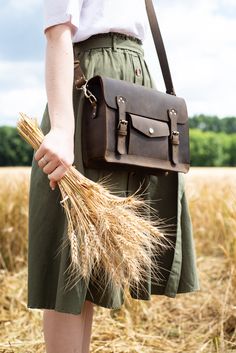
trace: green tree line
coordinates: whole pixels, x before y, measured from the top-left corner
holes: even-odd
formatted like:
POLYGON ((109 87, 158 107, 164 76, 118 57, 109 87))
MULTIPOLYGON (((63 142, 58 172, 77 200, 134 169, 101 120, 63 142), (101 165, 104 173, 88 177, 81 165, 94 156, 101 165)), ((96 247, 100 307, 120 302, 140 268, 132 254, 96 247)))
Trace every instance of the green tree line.
MULTIPOLYGON (((191 166, 236 166, 236 117, 228 117, 220 119, 216 116, 197 115, 189 119, 190 133, 190 146, 191 166)), ((5 126, 0 126, 0 166, 24 166, 31 165, 33 153, 32 149, 19 135, 15 127, 5 126)))
POLYGON ((236 117, 230 117, 220 118, 216 116, 196 115, 189 119, 189 124, 190 128, 195 129, 199 129, 202 131, 208 131, 217 132, 215 133, 223 132, 227 134, 231 134, 236 133, 236 117))
POLYGON ((0 126, 0 166, 27 166, 31 164, 33 153, 33 149, 20 137, 16 128, 8 126, 0 126))
POLYGON ((191 166, 236 166, 236 117, 230 117, 220 118, 216 116, 197 115, 189 119, 190 133, 190 146, 191 166))
POLYGON ((190 129, 190 157, 192 166, 236 166, 236 133, 232 134, 227 134, 223 132, 218 133, 210 131, 202 131, 199 129, 190 129))

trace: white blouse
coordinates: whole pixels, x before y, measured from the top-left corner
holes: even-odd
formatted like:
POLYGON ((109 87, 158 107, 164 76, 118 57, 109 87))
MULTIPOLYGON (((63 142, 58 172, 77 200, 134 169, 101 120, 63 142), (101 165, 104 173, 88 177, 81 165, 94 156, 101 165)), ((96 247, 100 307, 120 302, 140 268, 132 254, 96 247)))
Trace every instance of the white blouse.
POLYGON ((149 26, 146 12, 145 1, 143 0, 44 0, 44 30, 51 26, 69 21, 73 25, 75 30, 72 41, 77 42, 85 40, 94 34, 112 32, 118 32, 134 36, 144 41, 149 26))

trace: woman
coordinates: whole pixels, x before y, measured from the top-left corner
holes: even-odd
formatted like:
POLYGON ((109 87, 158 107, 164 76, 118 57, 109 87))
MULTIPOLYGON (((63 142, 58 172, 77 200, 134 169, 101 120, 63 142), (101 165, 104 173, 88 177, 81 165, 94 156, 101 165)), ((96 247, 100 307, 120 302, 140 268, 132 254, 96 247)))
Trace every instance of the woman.
MULTIPOLYGON (((84 353, 89 352, 89 348, 94 304, 109 308, 119 308, 123 303, 123 291, 119 288, 102 287, 98 289, 92 282, 87 289, 82 280, 69 292, 62 291, 66 280, 64 272, 68 266, 69 256, 68 246, 57 253, 58 248, 66 234, 66 224, 65 215, 60 204, 60 194, 57 183, 65 173, 68 166, 73 164, 85 175, 95 181, 111 171, 84 168, 81 150, 81 111, 84 97, 80 91, 72 90, 73 82, 73 60, 79 58, 83 71, 88 79, 97 74, 125 80, 150 87, 154 86, 144 59, 141 43, 145 38, 148 28, 148 23, 144 0, 66 0, 47 0, 45 4, 45 33, 47 41, 46 54, 46 89, 48 101, 41 125, 45 139, 33 158, 30 188, 29 223, 28 300, 28 308, 44 308, 43 317, 44 333, 47 353, 77 352, 84 353)), ((184 188, 182 175, 177 173, 157 176, 136 174, 120 171, 112 173, 111 183, 118 187, 121 195, 133 193, 144 180, 143 188, 147 187, 147 198, 153 201, 151 205, 158 210, 160 217, 166 219, 175 234, 175 247, 159 259, 162 267, 162 278, 159 285, 153 283, 148 273, 144 281, 145 291, 131 291, 132 298, 150 300, 152 294, 157 294, 175 297, 176 293, 192 292, 198 289, 193 238, 190 218, 184 188)))

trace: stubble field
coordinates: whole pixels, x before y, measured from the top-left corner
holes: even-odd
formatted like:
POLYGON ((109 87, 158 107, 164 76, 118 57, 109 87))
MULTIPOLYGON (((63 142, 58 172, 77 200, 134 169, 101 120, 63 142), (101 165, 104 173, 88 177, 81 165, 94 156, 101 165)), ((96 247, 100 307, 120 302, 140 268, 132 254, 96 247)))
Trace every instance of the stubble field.
MULTIPOLYGON (((160 353, 164 352, 173 353, 189 352, 193 353, 236 352, 236 198, 236 168, 192 168, 186 176, 186 191, 190 207, 193 225, 201 290, 198 292, 179 295, 175 299, 159 296, 152 296, 151 302, 133 300, 126 304, 119 310, 111 310, 95 306, 92 336, 91 353, 160 353)), ((45 352, 41 321, 43 313, 39 310, 30 310, 26 308, 27 270, 27 223, 29 168, 0 168, 0 353, 41 353, 45 352)))

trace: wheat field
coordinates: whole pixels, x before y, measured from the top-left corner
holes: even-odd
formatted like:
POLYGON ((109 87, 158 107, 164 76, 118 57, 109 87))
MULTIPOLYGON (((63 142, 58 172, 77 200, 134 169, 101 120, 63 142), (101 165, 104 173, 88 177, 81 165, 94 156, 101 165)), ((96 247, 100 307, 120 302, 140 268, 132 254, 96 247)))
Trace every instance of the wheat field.
MULTIPOLYGON (((201 288, 200 292, 178 295, 175 299, 159 296, 152 296, 151 301, 141 301, 133 300, 124 304, 120 310, 109 310, 95 305, 91 347, 91 353, 180 353, 187 352, 191 353, 236 352, 236 240, 236 168, 192 168, 186 176, 186 190, 189 202, 193 225, 197 256, 197 263, 201 288)), ((0 168, 0 175, 0 353, 45 353, 42 328, 41 323, 43 313, 39 310, 30 310, 26 308, 27 254, 27 228, 29 168, 0 168)))

